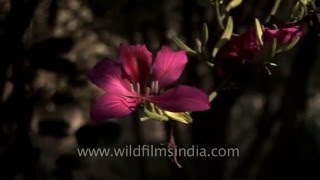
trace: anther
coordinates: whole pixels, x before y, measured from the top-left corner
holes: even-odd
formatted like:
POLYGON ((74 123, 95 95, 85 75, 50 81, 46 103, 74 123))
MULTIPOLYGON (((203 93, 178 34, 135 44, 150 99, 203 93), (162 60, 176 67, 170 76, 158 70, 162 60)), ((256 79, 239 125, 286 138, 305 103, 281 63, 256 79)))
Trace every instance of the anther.
POLYGON ((137 85, 136 89, 137 87, 136 91, 139 95, 140 93, 140 85, 141 84, 137 83, 137 85))
POLYGON ((145 96, 148 97, 150 92, 150 88, 148 87, 147 86, 145 96))
POLYGON ((274 28, 277 29, 278 29, 278 26, 275 24, 273 24, 274 28))
POLYGON ((159 90, 159 82, 157 81, 155 81, 155 93, 157 94, 159 90))
POLYGON ((155 83, 156 82, 152 81, 151 86, 151 93, 154 93, 155 91, 155 83))
POLYGON ((131 92, 134 92, 134 87, 132 83, 130 83, 130 86, 131 92))

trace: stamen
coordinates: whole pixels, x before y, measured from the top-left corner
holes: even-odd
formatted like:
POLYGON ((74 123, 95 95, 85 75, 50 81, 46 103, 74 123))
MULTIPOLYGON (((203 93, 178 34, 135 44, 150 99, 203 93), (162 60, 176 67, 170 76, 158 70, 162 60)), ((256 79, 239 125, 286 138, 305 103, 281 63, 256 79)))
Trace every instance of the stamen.
POLYGON ((134 91, 134 87, 132 83, 130 83, 130 87, 132 94, 134 91))
POLYGON ((275 24, 273 24, 274 28, 277 29, 278 29, 278 26, 275 24))
POLYGON ((136 86, 137 89, 136 91, 139 95, 140 93, 140 85, 141 84, 137 83, 137 88, 136 86))
POLYGON ((153 80, 151 84, 151 88, 150 92, 153 93, 155 92, 155 82, 153 80))
POLYGON ((158 94, 159 88, 159 82, 157 81, 155 81, 155 93, 158 94))
POLYGON ((150 92, 150 88, 148 87, 147 86, 145 96, 148 97, 150 92))

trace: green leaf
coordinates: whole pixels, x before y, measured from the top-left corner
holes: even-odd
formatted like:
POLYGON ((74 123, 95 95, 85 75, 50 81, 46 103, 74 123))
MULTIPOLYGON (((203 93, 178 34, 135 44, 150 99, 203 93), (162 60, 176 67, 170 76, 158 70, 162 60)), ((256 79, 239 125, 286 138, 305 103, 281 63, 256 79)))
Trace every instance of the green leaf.
POLYGON ((300 1, 296 2, 296 3, 293 7, 291 11, 291 18, 293 19, 297 18, 298 11, 300 3, 298 2, 300 1))
POLYGON ((269 63, 269 65, 277 67, 275 66, 279 66, 277 64, 273 63, 269 63))
POLYGON ((207 61, 208 62, 206 62, 209 67, 214 67, 214 64, 207 61))
POLYGON ((268 66, 265 66, 265 68, 269 76, 272 75, 272 74, 268 66))
POLYGON ((256 18, 255 17, 256 32, 257 37, 260 44, 263 45, 263 39, 262 41, 263 34, 262 25, 261 27, 260 21, 256 18))
POLYGON ((172 37, 173 42, 181 49, 182 49, 186 50, 189 54, 194 55, 195 55, 198 53, 192 49, 184 43, 177 37, 173 36, 175 37, 172 37))
POLYGON ((206 23, 204 23, 202 28, 201 37, 201 41, 203 46, 206 45, 207 42, 209 37, 208 27, 206 23))
POLYGON ((300 38, 301 37, 297 37, 296 39, 287 44, 283 45, 282 44, 279 48, 278 46, 276 53, 282 52, 284 51, 288 51, 290 50, 299 42, 300 38))
POLYGON ((225 10, 228 12, 232 9, 233 9, 239 6, 242 2, 242 0, 231 0, 228 5, 227 5, 225 10))
POLYGON ((224 19, 221 14, 220 11, 220 5, 219 0, 215 0, 215 7, 216 9, 215 10, 217 18, 218 24, 221 29, 224 29, 223 20, 224 19))
POLYGON ((144 111, 145 115, 152 119, 157 120, 164 121, 168 121, 169 119, 165 116, 159 114, 155 112, 149 111, 145 105, 143 108, 143 113, 144 111))
POLYGON ((309 2, 312 9, 315 10, 317 9, 317 7, 314 0, 312 0, 309 2))
POLYGON ((153 120, 149 117, 145 116, 143 117, 142 118, 141 116, 140 121, 145 122, 143 121, 153 120))
POLYGON ((183 123, 188 124, 192 123, 193 120, 192 117, 191 117, 189 112, 178 112, 162 111, 164 112, 164 116, 165 115, 171 119, 171 120, 175 120, 183 123))
POLYGON ((199 41, 198 37, 195 41, 196 41, 197 49, 196 48, 197 53, 201 53, 202 51, 202 43, 200 39, 199 41))
POLYGON ((303 18, 307 12, 308 10, 307 11, 307 6, 305 4, 301 4, 300 9, 297 15, 298 20, 304 19, 303 18))
POLYGON ((209 96, 209 102, 211 102, 216 98, 218 94, 217 95, 217 91, 213 91, 209 96))
POLYGON ((269 22, 272 16, 273 17, 275 15, 281 3, 281 0, 275 0, 275 2, 271 11, 270 14, 269 13, 267 20, 266 18, 266 22, 269 22))
POLYGON ((308 11, 308 7, 307 7, 310 2, 305 0, 298 0, 294 6, 292 10, 291 17, 291 18, 295 20, 299 20, 303 19, 303 18, 308 11))
POLYGON ((224 46, 230 39, 232 35, 233 31, 233 20, 231 16, 230 15, 227 22, 227 26, 224 31, 220 39, 215 46, 212 52, 212 57, 215 58, 220 48, 224 46))
POLYGON ((285 47, 283 51, 287 51, 290 50, 299 42, 300 38, 301 37, 297 37, 296 39, 291 42, 285 47))

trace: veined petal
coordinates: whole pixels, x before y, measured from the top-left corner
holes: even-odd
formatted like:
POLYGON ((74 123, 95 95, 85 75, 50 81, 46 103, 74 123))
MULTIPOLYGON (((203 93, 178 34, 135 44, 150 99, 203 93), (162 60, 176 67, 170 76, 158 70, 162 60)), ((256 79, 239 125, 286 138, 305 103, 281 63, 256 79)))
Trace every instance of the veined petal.
POLYGON ((112 118, 117 118, 126 116, 132 113, 135 109, 138 103, 135 99, 124 96, 114 95, 115 94, 106 93, 98 98, 95 103, 92 107, 90 114, 91 115, 91 119, 96 122, 98 121, 105 120, 112 118))
POLYGON ((132 94, 131 93, 128 80, 122 77, 123 76, 123 72, 122 68, 120 64, 114 61, 109 59, 106 59, 101 61, 90 70, 87 75, 91 81, 99 87, 111 94, 128 95, 132 94))
POLYGON ((150 101, 159 107, 165 110, 173 112, 180 112, 197 111, 201 111, 208 110, 210 107, 209 99, 207 95, 201 90, 197 88, 188 86, 187 86, 182 85, 175 88, 170 89, 163 93, 157 96, 151 97, 150 96, 150 101))
POLYGON ((292 26, 290 26, 290 24, 287 25, 279 29, 277 29, 265 28, 265 40, 271 42, 273 38, 276 38, 278 43, 284 44, 289 43, 293 41, 298 37, 302 35, 303 27, 298 25, 292 26))
POLYGON ((238 36, 234 36, 226 45, 221 48, 217 55, 217 57, 215 60, 215 64, 219 64, 220 63, 216 61, 223 61, 229 59, 235 60, 242 63, 244 59, 245 60, 250 62, 255 56, 258 51, 259 51, 261 46, 256 35, 256 30, 254 29, 249 29, 248 31, 238 36))
POLYGON ((139 44, 134 46, 126 45, 121 45, 120 50, 120 61, 126 73, 130 76, 130 80, 134 83, 139 83, 143 86, 145 84, 150 73, 150 69, 152 62, 152 56, 151 52, 147 49, 145 45, 139 44))
POLYGON ((238 39, 234 41, 237 47, 237 51, 240 57, 241 57, 241 61, 244 60, 250 61, 250 60, 254 59, 254 58, 256 54, 260 49, 261 48, 261 44, 260 44, 256 34, 256 30, 254 29, 250 29, 245 33, 236 38, 238 39))
POLYGON ((186 51, 184 50, 179 51, 175 52, 169 47, 165 46, 163 46, 158 52, 154 62, 153 65, 153 72, 152 72, 154 77, 159 83, 159 87, 162 88, 172 84, 178 80, 182 73, 188 60, 186 55, 186 51))
POLYGON ((237 47, 236 47, 232 44, 231 43, 227 43, 226 45, 221 48, 217 55, 217 59, 216 57, 215 62, 216 63, 220 60, 224 60, 229 59, 238 58, 239 54, 238 53, 237 47))

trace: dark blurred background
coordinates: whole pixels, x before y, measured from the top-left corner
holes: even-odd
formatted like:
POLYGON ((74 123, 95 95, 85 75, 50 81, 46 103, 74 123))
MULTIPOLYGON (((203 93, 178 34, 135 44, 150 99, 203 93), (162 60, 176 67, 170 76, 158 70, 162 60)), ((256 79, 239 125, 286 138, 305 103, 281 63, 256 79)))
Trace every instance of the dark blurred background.
MULTIPOLYGON (((0 0, 0 174, 0 180, 85 180, 120 179, 178 179, 193 180, 197 179, 240 180, 254 179, 263 180, 284 180, 289 179, 308 180, 319 179, 320 157, 320 62, 319 39, 316 29, 309 29, 297 46, 291 51, 277 55, 273 61, 279 65, 271 69, 271 76, 259 68, 247 67, 240 69, 225 88, 220 91, 218 96, 212 103, 212 108, 209 112, 193 113, 194 123, 190 125, 175 123, 175 134, 178 147, 187 147, 193 144, 205 147, 231 147, 240 149, 240 157, 198 158, 178 158, 183 167, 179 168, 166 157, 145 157, 141 158, 123 157, 93 157, 79 158, 76 147, 123 147, 127 145, 167 143, 168 125, 162 122, 150 121, 142 123, 131 117, 114 120, 94 125, 90 122, 88 114, 90 106, 101 91, 88 81, 85 73, 104 57, 117 58, 119 43, 145 43, 154 53, 164 44, 169 45, 171 36, 177 36, 192 47, 199 36, 203 22, 208 23, 210 38, 207 47, 212 48, 221 34, 216 21, 214 7, 209 0, 33 0, 0 0)), ((269 0, 244 0, 243 4, 231 12, 234 18, 236 32, 240 33, 252 26, 255 18, 265 19, 270 11, 274 2, 269 0)), ((180 81, 203 89, 209 93, 219 86, 222 82, 204 62, 190 56, 188 65, 180 81)), ((290 7, 297 1, 293 0, 284 0, 274 21, 288 21, 290 16, 290 7)))

